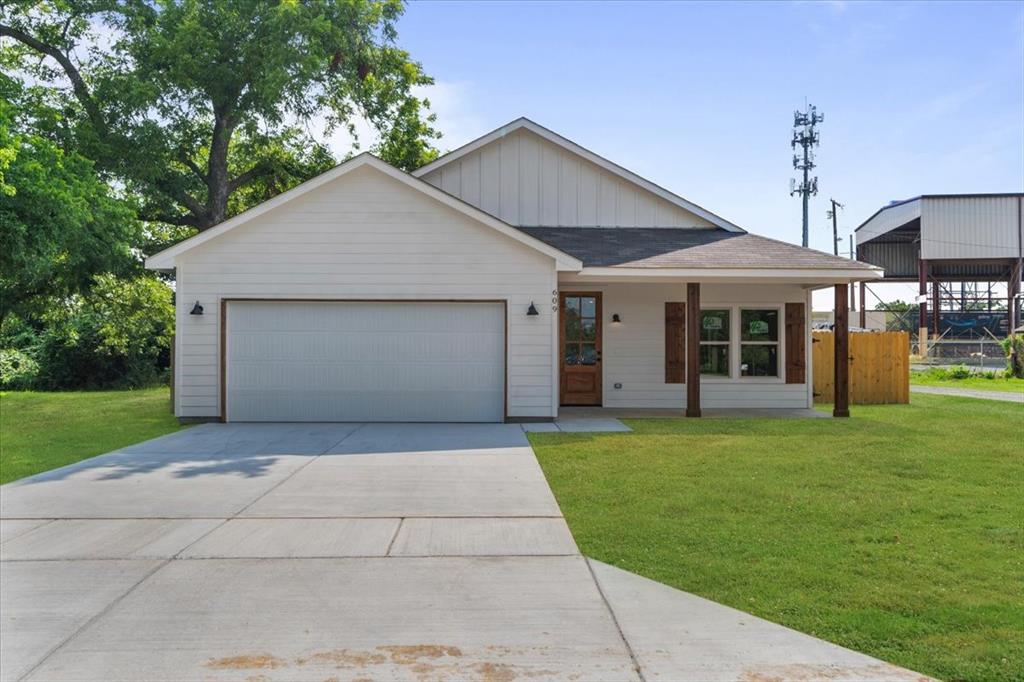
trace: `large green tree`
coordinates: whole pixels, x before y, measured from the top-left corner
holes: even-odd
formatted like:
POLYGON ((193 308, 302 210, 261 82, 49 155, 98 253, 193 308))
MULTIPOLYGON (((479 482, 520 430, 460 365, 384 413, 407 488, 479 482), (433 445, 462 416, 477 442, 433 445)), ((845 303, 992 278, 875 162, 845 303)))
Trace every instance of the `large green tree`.
POLYGON ((257 198, 282 188, 281 178, 296 180, 306 171, 321 167, 325 152, 305 129, 325 121, 328 133, 338 126, 354 131, 353 122, 362 117, 375 128, 381 140, 375 150, 387 160, 409 170, 436 156, 431 142, 438 138, 427 101, 416 96, 416 88, 433 82, 407 52, 397 47, 395 25, 405 6, 399 0, 0 0, 0 61, 37 82, 53 86, 49 93, 73 124, 72 137, 81 152, 140 199, 139 216, 145 220, 203 230, 224 220, 257 198))
POLYGON ((106 182, 98 176, 91 161, 74 151, 69 151, 34 131, 59 118, 59 114, 39 105, 18 83, 0 73, 0 324, 11 313, 36 314, 54 299, 64 298, 87 288, 95 275, 105 272, 127 273, 138 267, 139 260, 132 248, 140 242, 141 229, 130 205, 112 193, 106 182))

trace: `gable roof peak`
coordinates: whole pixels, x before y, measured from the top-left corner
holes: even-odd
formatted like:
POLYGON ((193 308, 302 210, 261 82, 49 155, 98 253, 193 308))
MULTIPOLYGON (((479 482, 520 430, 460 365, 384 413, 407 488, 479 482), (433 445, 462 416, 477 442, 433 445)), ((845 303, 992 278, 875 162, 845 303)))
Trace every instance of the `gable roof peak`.
POLYGON ((524 116, 522 116, 462 146, 443 155, 411 173, 416 177, 420 178, 489 144, 521 129, 526 129, 553 144, 600 167, 604 170, 704 219, 716 226, 731 232, 747 232, 743 228, 605 158, 595 153, 524 116))
POLYGON ((582 266, 581 261, 525 233, 485 212, 442 191, 404 171, 391 165, 369 152, 363 152, 304 182, 229 219, 146 258, 145 265, 146 269, 161 270, 174 268, 176 256, 197 247, 270 211, 364 166, 368 166, 502 234, 554 259, 559 270, 579 270, 582 266))

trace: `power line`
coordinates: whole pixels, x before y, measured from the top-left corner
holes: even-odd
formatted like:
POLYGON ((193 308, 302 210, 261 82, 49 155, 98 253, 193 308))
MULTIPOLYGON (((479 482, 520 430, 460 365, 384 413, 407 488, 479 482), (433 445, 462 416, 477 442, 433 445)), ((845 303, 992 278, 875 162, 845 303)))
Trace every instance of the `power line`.
POLYGON ((815 168, 813 148, 819 145, 820 138, 816 128, 817 124, 823 122, 824 115, 818 113, 816 107, 811 103, 804 112, 794 111, 794 126, 791 147, 794 151, 799 146, 802 150, 802 154, 793 154, 793 168, 802 172, 802 182, 798 185, 793 177, 790 181, 790 195, 800 194, 802 198, 803 217, 802 224, 802 245, 806 248, 809 244, 809 196, 818 194, 818 177, 809 178, 809 171, 815 168))

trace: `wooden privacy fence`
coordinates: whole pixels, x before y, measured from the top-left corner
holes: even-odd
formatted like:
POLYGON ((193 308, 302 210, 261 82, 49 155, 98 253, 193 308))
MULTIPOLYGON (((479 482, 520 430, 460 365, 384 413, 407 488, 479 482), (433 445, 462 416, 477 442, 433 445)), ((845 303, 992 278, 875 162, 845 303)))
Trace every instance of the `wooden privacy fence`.
MULTIPOLYGON (((851 332, 849 336, 850 356, 849 372, 850 394, 850 404, 909 403, 909 334, 905 332, 851 332)), ((830 403, 834 401, 834 333, 830 331, 822 332, 812 332, 813 389, 816 401, 830 403)))

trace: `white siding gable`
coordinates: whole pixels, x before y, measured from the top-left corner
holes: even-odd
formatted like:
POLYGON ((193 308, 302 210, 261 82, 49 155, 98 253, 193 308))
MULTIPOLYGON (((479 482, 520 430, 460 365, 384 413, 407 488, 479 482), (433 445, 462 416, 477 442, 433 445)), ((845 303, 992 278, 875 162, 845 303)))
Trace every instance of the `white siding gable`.
POLYGON ((551 417, 555 409, 551 385, 554 358, 552 309, 548 302, 558 283, 554 259, 518 242, 437 201, 370 166, 365 165, 177 256, 177 297, 176 414, 185 417, 211 417, 219 415, 219 366, 220 302, 222 298, 386 299, 391 300, 444 299, 507 300, 508 415, 551 417), (206 308, 203 316, 188 315, 196 300, 206 308), (541 314, 529 317, 524 313, 533 301, 541 314))
POLYGON ((512 225, 523 226, 607 227, 715 227, 712 223, 630 181, 614 175, 596 164, 524 128, 520 128, 423 175, 423 180, 512 225))

